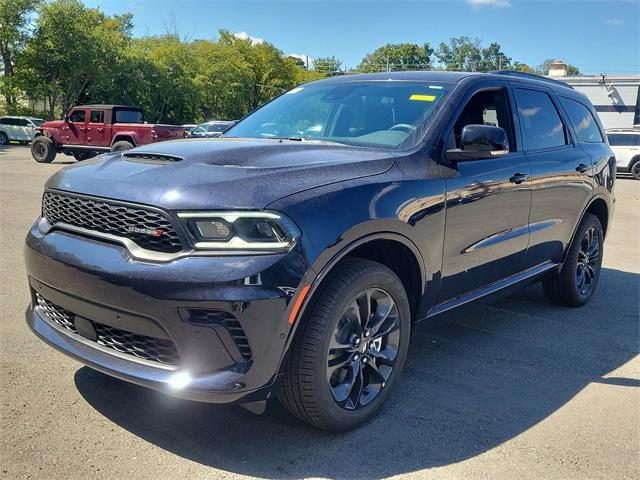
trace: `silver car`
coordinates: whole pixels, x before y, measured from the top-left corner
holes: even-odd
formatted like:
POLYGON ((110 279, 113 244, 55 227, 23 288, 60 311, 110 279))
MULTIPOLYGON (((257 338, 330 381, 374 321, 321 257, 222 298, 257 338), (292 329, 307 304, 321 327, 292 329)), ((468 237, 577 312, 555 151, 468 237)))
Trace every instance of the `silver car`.
POLYGON ((33 140, 37 128, 45 121, 42 119, 24 116, 4 116, 0 118, 0 145, 5 145, 12 141, 17 141, 23 143, 27 143, 33 140))
POLYGON ((634 179, 640 180, 640 127, 636 127, 632 129, 612 129, 606 131, 609 143, 616 157, 617 171, 630 173, 634 179))

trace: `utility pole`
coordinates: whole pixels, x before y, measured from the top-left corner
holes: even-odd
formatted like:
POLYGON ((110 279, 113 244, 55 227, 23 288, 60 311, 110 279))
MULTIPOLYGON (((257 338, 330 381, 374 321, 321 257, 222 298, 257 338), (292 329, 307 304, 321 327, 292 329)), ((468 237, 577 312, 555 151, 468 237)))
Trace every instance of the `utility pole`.
POLYGON ((386 72, 390 72, 389 60, 389 56, 387 54, 386 56, 386 72))

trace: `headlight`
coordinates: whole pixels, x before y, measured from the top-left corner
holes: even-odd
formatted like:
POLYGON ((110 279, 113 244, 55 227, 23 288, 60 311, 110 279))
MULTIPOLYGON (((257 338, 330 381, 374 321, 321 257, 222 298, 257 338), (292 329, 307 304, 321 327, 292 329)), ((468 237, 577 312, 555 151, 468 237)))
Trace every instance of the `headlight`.
POLYGON ((210 250, 222 253, 276 253, 290 250, 300 235, 300 231, 290 219, 281 213, 265 211, 210 211, 206 212, 179 212, 177 216, 186 223, 189 230, 196 239, 195 248, 199 250, 210 250))

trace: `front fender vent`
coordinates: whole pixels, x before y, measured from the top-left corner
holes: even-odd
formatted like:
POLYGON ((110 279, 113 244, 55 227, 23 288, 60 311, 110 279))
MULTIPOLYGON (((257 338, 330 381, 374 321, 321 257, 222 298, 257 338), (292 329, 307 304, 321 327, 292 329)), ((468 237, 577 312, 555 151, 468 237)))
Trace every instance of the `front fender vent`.
POLYGON ((125 160, 132 161, 148 163, 173 163, 178 162, 183 160, 183 158, 178 156, 164 154, 148 153, 128 152, 130 153, 122 153, 121 158, 125 160))

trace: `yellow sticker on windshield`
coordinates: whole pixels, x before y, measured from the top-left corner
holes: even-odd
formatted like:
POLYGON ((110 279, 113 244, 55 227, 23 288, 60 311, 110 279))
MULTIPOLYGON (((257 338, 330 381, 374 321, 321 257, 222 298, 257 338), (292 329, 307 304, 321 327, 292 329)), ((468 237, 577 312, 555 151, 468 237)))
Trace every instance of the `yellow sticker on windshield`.
POLYGON ((420 101, 431 102, 435 101, 437 97, 434 95, 430 95, 414 94, 410 96, 410 100, 416 101, 420 101))

